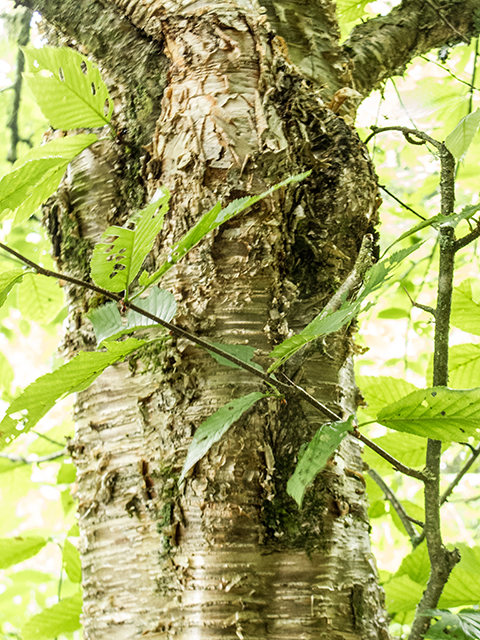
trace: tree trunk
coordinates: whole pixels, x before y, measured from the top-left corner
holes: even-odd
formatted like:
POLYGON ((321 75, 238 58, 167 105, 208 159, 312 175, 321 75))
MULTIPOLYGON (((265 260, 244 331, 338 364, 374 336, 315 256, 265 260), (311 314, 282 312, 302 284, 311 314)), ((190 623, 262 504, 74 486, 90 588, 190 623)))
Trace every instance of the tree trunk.
MULTIPOLYGON (((355 106, 335 91, 355 84, 355 58, 362 73, 359 88, 364 94, 399 65, 398 59, 365 81, 365 60, 376 55, 353 41, 342 50, 332 2, 265 2, 265 9, 254 0, 182 1, 168 0, 29 0, 21 3, 39 10, 53 26, 49 38, 79 47, 97 59, 116 99, 115 126, 120 135, 115 143, 99 142, 73 162, 54 202, 48 208, 48 222, 60 267, 85 277, 92 245, 109 224, 121 223, 163 184, 172 191, 172 210, 146 266, 153 270, 170 245, 219 199, 225 204, 235 198, 256 193, 290 175, 311 169, 308 181, 282 191, 219 228, 168 275, 161 285, 174 293, 180 310, 174 322, 214 342, 252 345, 261 364, 277 342, 302 328, 320 311, 351 270, 364 234, 373 230, 379 201, 375 173, 367 152, 352 127, 355 106)), ((309 440, 326 418, 296 398, 264 400, 243 417, 193 470, 180 489, 177 481, 191 437, 202 420, 233 398, 259 389, 259 383, 243 371, 226 368, 187 341, 171 339, 107 370, 77 401, 74 455, 78 471, 79 521, 82 545, 85 638, 92 640, 148 638, 202 640, 218 638, 370 640, 387 637, 387 623, 370 546, 361 458, 357 441, 349 437, 308 492, 301 510, 286 493, 286 483, 296 464, 300 445, 309 440)), ((348 414, 356 408, 356 390, 351 371, 352 339, 348 328, 316 346, 307 359, 288 366, 285 372, 335 412, 348 414)), ((69 352, 96 346, 85 312, 99 301, 72 286, 70 328, 64 343, 69 352)), ((412 46, 400 63, 414 54, 412 46)))

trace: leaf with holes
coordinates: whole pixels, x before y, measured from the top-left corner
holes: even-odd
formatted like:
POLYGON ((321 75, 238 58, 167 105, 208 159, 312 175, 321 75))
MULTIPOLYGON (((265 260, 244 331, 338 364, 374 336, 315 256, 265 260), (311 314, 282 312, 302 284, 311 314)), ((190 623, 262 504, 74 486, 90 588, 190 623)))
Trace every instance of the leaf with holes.
POLYGON ((246 396, 233 400, 221 408, 205 420, 198 428, 195 433, 189 448, 179 481, 181 483, 191 468, 202 458, 206 455, 211 448, 239 418, 259 400, 267 396, 259 392, 254 392, 246 396))
POLYGON ((121 343, 111 342, 106 344, 107 352, 81 352, 71 360, 54 371, 40 377, 28 386, 8 407, 4 418, 0 423, 0 450, 13 441, 17 436, 30 430, 55 404, 59 400, 71 393, 84 390, 109 366, 121 360, 145 344, 145 341, 130 338, 121 343))
POLYGON ((330 422, 322 425, 318 430, 299 459, 297 466, 294 473, 287 483, 287 492, 297 503, 301 507, 306 489, 325 466, 330 457, 338 447, 348 432, 353 429, 353 416, 351 416, 345 421, 330 422))
POLYGON ((110 122, 113 111, 113 102, 97 67, 89 59, 72 49, 65 47, 60 48, 46 47, 39 49, 26 46, 23 50, 26 62, 25 78, 40 108, 52 127, 56 129, 68 130, 79 128, 102 127, 110 122))
POLYGON ((431 626, 426 635, 425 638, 429 640, 478 640, 480 637, 480 612, 476 609, 464 609, 456 613, 443 609, 437 609, 433 610, 428 610, 422 615, 431 615, 435 618, 441 618, 431 626))
POLYGON ((10 172, 3 176, 0 182, 0 219, 15 211, 15 225, 21 224, 44 202, 55 192, 68 165, 77 155, 97 140, 97 136, 93 134, 79 134, 76 136, 66 137, 54 140, 38 148, 33 149, 18 161, 10 172))
POLYGON ((155 238, 162 228, 164 217, 168 210, 170 194, 166 188, 158 191, 159 198, 137 213, 129 224, 133 224, 135 229, 115 226, 109 227, 102 235, 103 242, 99 243, 95 246, 91 263, 91 275, 97 285, 113 292, 127 291, 129 286, 137 275, 147 254, 151 251, 155 238))
POLYGON ((273 193, 277 190, 290 184, 300 182, 310 175, 310 171, 305 173, 292 176, 277 184, 261 194, 249 197, 245 197, 234 201, 222 210, 220 203, 218 203, 200 219, 192 229, 172 248, 166 261, 161 266, 159 270, 150 276, 144 271, 141 275, 139 281, 140 285, 144 286, 148 286, 157 282, 162 278, 164 274, 178 262, 200 241, 209 233, 218 227, 222 224, 273 193))
POLYGON ((377 416, 377 421, 381 424, 394 430, 448 442, 452 441, 463 442, 471 436, 478 439, 479 435, 480 403, 480 388, 465 390, 455 390, 444 387, 433 387, 428 389, 414 391, 401 399, 383 408, 377 416))

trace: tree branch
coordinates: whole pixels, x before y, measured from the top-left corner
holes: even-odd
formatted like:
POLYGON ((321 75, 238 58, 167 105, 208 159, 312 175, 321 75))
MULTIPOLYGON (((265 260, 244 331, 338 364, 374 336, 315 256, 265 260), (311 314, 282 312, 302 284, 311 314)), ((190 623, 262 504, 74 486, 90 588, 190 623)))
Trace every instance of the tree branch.
MULTIPOLYGON (((457 549, 450 551, 444 547, 441 532, 440 505, 440 464, 442 443, 437 440, 428 439, 425 473, 425 525, 424 530, 431 566, 431 572, 427 585, 417 609, 409 640, 422 640, 430 626, 431 616, 425 615, 426 611, 436 607, 453 568, 460 561, 460 555, 457 549)), ((446 386, 448 382, 448 361, 449 331, 455 255, 455 241, 454 228, 446 223, 440 226, 440 244, 439 272, 435 318, 434 359, 433 386, 446 386)), ((441 194, 441 213, 446 216, 451 215, 454 210, 455 160, 444 144, 440 143, 439 153, 441 162, 440 184, 441 194)))
POLYGON ((478 0, 461 0, 457 2, 447 2, 443 0, 429 0, 425 2, 418 0, 404 0, 401 4, 393 9, 388 15, 374 18, 356 26, 352 31, 344 46, 353 63, 354 88, 366 96, 382 82, 394 75, 402 75, 408 63, 414 58, 444 44, 454 45, 463 42, 469 43, 471 38, 478 34, 475 24, 475 12, 478 8, 478 0))
MULTIPOLYGON (((402 522, 413 546, 417 546, 417 541, 419 537, 418 533, 412 525, 412 518, 407 513, 405 509, 394 493, 379 474, 373 469, 368 469, 368 473, 384 493, 402 522)), ((424 523, 420 523, 422 527, 424 523)), ((418 524, 420 522, 414 521, 418 524)))
POLYGON ((362 433, 355 429, 352 434, 359 439, 364 444, 387 461, 398 471, 404 474, 422 481, 425 482, 426 476, 420 471, 411 468, 405 465, 391 455, 362 433))
POLYGON ((57 459, 66 455, 65 450, 60 451, 56 452, 40 457, 26 457, 13 454, 0 453, 0 458, 6 459, 14 463, 32 464, 36 463, 40 463, 50 461, 57 459))

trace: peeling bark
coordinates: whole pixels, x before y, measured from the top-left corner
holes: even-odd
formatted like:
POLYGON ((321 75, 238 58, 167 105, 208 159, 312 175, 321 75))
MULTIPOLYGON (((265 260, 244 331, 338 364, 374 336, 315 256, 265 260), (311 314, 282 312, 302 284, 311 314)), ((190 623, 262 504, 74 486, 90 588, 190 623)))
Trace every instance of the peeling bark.
MULTIPOLYGON (((378 204, 376 177, 368 153, 352 128, 325 104, 324 97, 289 60, 303 64, 300 52, 289 56, 261 6, 252 0, 212 2, 134 1, 89 2, 105 28, 91 26, 91 15, 68 18, 74 4, 37 1, 35 7, 100 60, 116 97, 116 124, 130 122, 142 141, 102 142, 83 153, 70 167, 57 199, 46 208, 57 257, 69 270, 83 273, 90 246, 110 223, 123 223, 143 192, 146 200, 162 184, 172 189, 172 209, 146 267, 153 270, 170 245, 220 198, 225 205, 234 198, 260 192, 285 176, 312 169, 308 182, 283 191, 218 229, 169 273, 162 285, 174 292, 179 308, 176 323, 213 341, 254 345, 259 363, 279 340, 304 327, 324 306, 352 268, 364 234, 373 230, 378 204), (143 85, 152 109, 134 111, 136 93, 143 85), (130 42, 136 55, 119 55, 130 42)), ((307 494, 301 511, 286 493, 285 485, 295 466, 300 445, 311 438, 324 419, 310 407, 293 397, 284 402, 266 398, 248 412, 190 473, 181 489, 176 482, 195 428, 221 405, 260 386, 243 371, 224 368, 187 341, 169 339, 108 370, 77 399, 74 456, 78 471, 79 521, 82 545, 85 638, 98 640, 148 637, 186 639, 241 638, 366 640, 387 638, 386 619, 370 546, 367 506, 358 441, 348 438, 307 494)), ((347 328, 315 347, 307 361, 290 365, 287 372, 310 393, 337 412, 352 413, 357 401, 351 368, 352 332, 347 328)), ((332 7, 324 3, 325 23, 315 24, 315 75, 333 90, 349 76, 337 43, 332 7)), ((100 301, 70 287, 71 313, 66 348, 95 348, 86 310, 100 301)))

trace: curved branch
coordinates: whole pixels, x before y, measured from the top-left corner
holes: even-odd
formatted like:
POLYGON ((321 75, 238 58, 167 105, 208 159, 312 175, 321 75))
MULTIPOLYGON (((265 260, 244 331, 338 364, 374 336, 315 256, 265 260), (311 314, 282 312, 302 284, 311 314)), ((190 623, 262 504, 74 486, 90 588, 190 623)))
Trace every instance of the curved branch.
POLYGON ((461 0, 453 2, 445 0, 405 0, 385 16, 379 16, 355 27, 344 46, 354 65, 353 74, 355 88, 366 97, 378 84, 395 75, 402 75, 407 65, 414 57, 446 44, 452 45, 462 42, 469 43, 471 38, 478 34, 478 0, 461 0))

